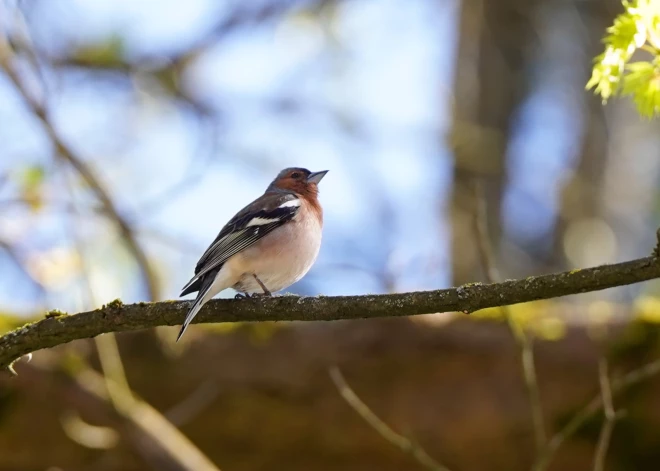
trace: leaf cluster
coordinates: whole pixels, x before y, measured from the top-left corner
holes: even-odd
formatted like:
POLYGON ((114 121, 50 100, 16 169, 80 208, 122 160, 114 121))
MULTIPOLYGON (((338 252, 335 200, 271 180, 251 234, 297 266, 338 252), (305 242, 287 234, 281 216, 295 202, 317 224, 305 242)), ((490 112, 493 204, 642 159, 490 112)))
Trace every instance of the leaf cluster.
POLYGON ((609 98, 619 96, 631 96, 640 114, 648 119, 660 115, 660 0, 635 0, 630 2, 624 1, 624 12, 616 17, 612 26, 608 28, 604 39, 605 51, 595 58, 592 75, 586 86, 587 89, 593 89, 606 102, 609 98), (631 62, 633 56, 638 50, 651 56, 646 60, 631 62))

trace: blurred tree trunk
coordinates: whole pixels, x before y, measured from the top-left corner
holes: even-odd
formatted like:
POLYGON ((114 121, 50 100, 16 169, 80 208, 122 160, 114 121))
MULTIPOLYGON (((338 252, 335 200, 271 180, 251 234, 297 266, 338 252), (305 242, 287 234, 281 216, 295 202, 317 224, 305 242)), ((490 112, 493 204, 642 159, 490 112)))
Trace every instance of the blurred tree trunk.
POLYGON ((585 129, 581 138, 579 159, 573 174, 568 178, 561 191, 560 206, 554 233, 554 249, 551 264, 554 270, 564 270, 569 266, 573 265, 567 258, 564 244, 566 233, 571 224, 583 219, 602 217, 603 206, 602 201, 602 192, 605 174, 608 142, 604 110, 602 105, 596 97, 586 97, 584 120, 585 129))
POLYGON ((583 44, 579 45, 584 59, 578 62, 583 68, 577 76, 584 80, 574 85, 577 90, 576 96, 581 97, 583 104, 583 130, 579 146, 580 152, 573 174, 567 179, 561 192, 559 213, 554 233, 554 248, 550 265, 556 270, 563 270, 574 264, 567 259, 564 242, 566 233, 571 224, 583 219, 601 218, 605 209, 603 197, 609 142, 605 111, 600 99, 592 94, 584 91, 584 85, 591 73, 592 59, 602 52, 602 38, 606 29, 612 22, 617 10, 620 6, 619 2, 605 1, 601 2, 591 2, 587 5, 580 7, 576 5, 568 8, 575 8, 584 27, 583 44))
POLYGON ((530 78, 526 71, 528 46, 536 40, 533 25, 533 13, 538 0, 501 0, 497 2, 485 2, 481 0, 463 0, 462 6, 454 91, 455 100, 454 121, 450 137, 454 153, 454 185, 451 200, 452 254, 453 283, 460 284, 483 278, 477 255, 473 226, 474 207, 472 181, 475 174, 485 177, 487 182, 485 189, 488 200, 489 231, 494 247, 498 249, 501 230, 500 217, 501 201, 507 185, 506 160, 507 148, 513 125, 512 118, 530 89, 530 78))

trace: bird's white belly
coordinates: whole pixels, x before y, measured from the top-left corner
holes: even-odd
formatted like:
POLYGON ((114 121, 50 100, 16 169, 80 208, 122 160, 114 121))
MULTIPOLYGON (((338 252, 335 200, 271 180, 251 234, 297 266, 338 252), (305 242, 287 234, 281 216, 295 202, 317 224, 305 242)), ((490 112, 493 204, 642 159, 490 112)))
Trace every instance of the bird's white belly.
POLYGON ((274 292, 284 289, 302 278, 309 270, 317 258, 321 242, 321 227, 315 218, 306 218, 304 222, 294 220, 290 223, 276 229, 253 245, 237 255, 233 269, 238 272, 238 282, 232 286, 236 291, 251 293, 263 293, 263 289, 252 275, 256 274, 269 291, 274 292))

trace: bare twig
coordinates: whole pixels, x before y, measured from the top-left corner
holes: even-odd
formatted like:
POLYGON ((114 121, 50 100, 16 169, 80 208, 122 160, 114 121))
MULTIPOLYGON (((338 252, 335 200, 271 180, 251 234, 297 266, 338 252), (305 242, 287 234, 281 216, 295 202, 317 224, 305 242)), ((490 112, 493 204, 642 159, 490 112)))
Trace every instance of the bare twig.
MULTIPOLYGON (((166 455, 179 464, 196 464, 191 469, 216 469, 206 457, 193 444, 183 437, 173 424, 169 423, 167 419, 146 403, 136 398, 128 382, 116 337, 113 332, 95 337, 95 341, 103 374, 101 378, 105 381, 105 386, 111 403, 115 409, 127 419, 131 419, 132 411, 140 411, 150 417, 136 423, 150 439, 159 444, 164 450, 166 455)), ((82 262, 83 281, 86 287, 88 302, 92 305, 98 305, 97 296, 91 281, 84 243, 73 224, 70 229, 72 239, 82 262)), ((65 173, 65 178, 73 210, 78 212, 78 202, 69 178, 65 173)))
MULTIPOLYGON (((408 316, 442 312, 472 312, 482 309, 599 290, 636 283, 660 277, 660 260, 654 256, 621 263, 501 282, 492 284, 472 283, 452 289, 375 295, 312 297, 282 296, 235 300, 225 299, 211 300, 195 319, 194 323, 273 321, 319 321, 408 316)), ((0 337, 0 370, 6 368, 18 358, 30 352, 80 339, 94 337, 103 333, 129 331, 167 325, 180 325, 190 307, 189 301, 173 301, 124 305, 118 300, 99 309, 68 316, 56 313, 36 322, 30 323, 0 337)))
POLYGON ((112 381, 116 386, 116 388, 107 387, 111 400, 116 406, 118 399, 113 395, 113 391, 120 387, 123 391, 122 394, 128 397, 132 397, 132 392, 128 383, 125 371, 119 350, 116 338, 114 332, 96 337, 95 341, 103 374, 106 381, 112 381))
POLYGON ((131 72, 144 69, 153 70, 153 67, 144 67, 165 62, 171 66, 180 66, 192 62, 198 57, 202 55, 229 35, 239 30, 272 21, 276 21, 290 12, 306 8, 313 8, 324 2, 317 0, 310 1, 304 0, 274 0, 256 4, 241 2, 237 2, 235 8, 222 17, 203 34, 178 52, 164 57, 160 55, 142 55, 133 59, 128 59, 124 57, 116 57, 112 62, 95 62, 79 56, 61 57, 52 57, 51 60, 56 67, 84 67, 88 69, 105 69, 124 72, 131 72))
POLYGON ((329 369, 329 374, 340 394, 348 404, 352 408, 379 434, 386 440, 406 453, 409 453, 416 461, 429 470, 438 471, 450 471, 446 467, 442 465, 429 456, 423 448, 408 438, 399 434, 393 430, 384 422, 362 401, 350 387, 345 380, 339 368, 335 366, 329 369))
POLYGON ((601 394, 605 417, 605 421, 600 434, 597 446, 594 462, 594 471, 603 471, 604 469, 607 452, 616 421, 621 415, 621 413, 617 413, 614 408, 612 398, 612 394, 609 377, 607 360, 603 357, 599 362, 599 379, 601 394))
POLYGON ((119 439, 119 433, 114 428, 105 426, 91 425, 81 418, 77 411, 66 409, 60 416, 60 424, 64 433, 69 439, 78 444, 87 448, 102 450, 110 450, 117 446, 119 439))
MULTIPOLYGON (((106 382, 106 388, 110 396, 111 402, 119 412, 121 404, 121 398, 115 395, 114 391, 118 388, 122 388, 122 394, 129 399, 133 397, 126 375, 114 332, 95 337, 95 341, 103 374, 103 378, 106 382), (114 389, 110 383, 117 385, 114 389)), ((91 282, 90 272, 87 261, 85 245, 72 221, 69 228, 72 243, 76 248, 81 264, 82 278, 87 294, 87 304, 93 306, 98 305, 94 288, 91 282)), ((64 177, 69 195, 71 207, 75 214, 80 214, 78 203, 73 186, 66 169, 62 169, 64 173, 64 177)))
POLYGON ((156 410, 148 404, 135 396, 126 395, 126 390, 111 380, 106 379, 88 367, 74 378, 79 386, 89 393, 100 399, 112 402, 116 410, 126 419, 132 422, 141 430, 158 444, 169 456, 180 464, 184 469, 206 471, 221 471, 209 459, 196 448, 194 444, 156 410))
MULTIPOLYGON (((503 306, 502 309, 510 329, 520 350, 523 376, 531 411, 532 421, 537 452, 541 451, 545 445, 547 439, 535 365, 532 341, 528 335, 516 321, 509 306, 503 306)), ((476 208, 474 221, 480 256, 488 283, 496 283, 500 277, 494 260, 494 256, 488 233, 488 226, 486 202, 483 186, 481 180, 475 180, 475 202, 476 208)))
POLYGON ((220 389, 215 378, 210 378, 205 381, 188 396, 171 408, 164 414, 167 419, 175 425, 180 426, 188 422, 198 415, 200 412, 213 403, 220 393, 220 389))
POLYGON ((218 130, 219 124, 214 124, 214 118, 210 116, 207 117, 199 116, 200 122, 205 124, 208 129, 200 132, 201 136, 196 146, 198 148, 191 153, 195 157, 189 161, 187 170, 184 171, 183 176, 179 181, 154 196, 150 197, 147 201, 140 204, 136 210, 136 214, 144 214, 151 215, 158 211, 173 200, 180 197, 188 190, 198 185, 201 180, 208 174, 209 167, 214 163, 214 159, 218 154, 218 141, 219 143, 218 130))
MULTIPOLYGON (((115 384, 124 389, 124 393, 129 396, 132 394, 127 379, 114 333, 108 333, 108 334, 95 337, 95 341, 99 355, 100 364, 103 371, 103 375, 106 380, 112 380, 115 384)), ((81 264, 82 278, 87 294, 87 303, 92 306, 98 305, 97 296, 91 282, 91 278, 84 243, 72 222, 69 228, 70 234, 73 244, 76 248, 81 264)), ((71 182, 69 176, 65 172, 64 177, 74 213, 79 214, 78 202, 71 182)), ((112 392, 112 388, 108 387, 108 391, 112 392)), ((115 403, 114 397, 111 397, 115 403)))
POLYGON ((24 275, 34 286, 38 290, 39 294, 42 298, 46 296, 46 289, 42 283, 30 273, 20 255, 14 246, 10 243, 1 239, 0 240, 0 249, 6 252, 6 253, 9 258, 24 275))
MULTIPOLYGON (((551 438, 542 452, 537 456, 537 460, 532 468, 533 471, 542 471, 546 470, 558 450, 564 442, 572 436, 591 418, 604 407, 602 394, 600 394, 595 397, 582 409, 557 433, 551 438)), ((634 370, 617 380, 611 381, 611 396, 613 397, 629 388, 646 380, 660 373, 660 358, 639 368, 634 370)))
POLYGON ((41 122, 47 135, 54 145, 60 157, 69 163, 89 186, 101 203, 108 216, 116 225, 129 250, 137 262, 148 293, 151 299, 159 299, 157 280, 153 273, 148 257, 139 244, 135 235, 126 218, 121 215, 105 187, 83 160, 71 147, 67 145, 56 130, 51 122, 46 109, 29 91, 20 78, 13 64, 15 58, 12 49, 4 37, 0 35, 0 66, 14 85, 31 111, 41 122))
POLYGON ((20 54, 24 55, 29 63, 39 82, 42 89, 42 93, 45 97, 49 91, 42 66, 37 55, 27 22, 23 11, 18 1, 14 8, 7 12, 0 10, 0 15, 5 14, 12 17, 11 22, 11 33, 8 39, 11 43, 11 47, 20 54))
POLYGON ((213 115, 213 109, 206 100, 199 99, 194 92, 181 85, 186 82, 180 79, 188 65, 193 63, 231 33, 244 28, 277 20, 290 12, 306 8, 312 8, 325 2, 317 0, 275 0, 264 2, 236 2, 236 7, 223 16, 204 34, 177 52, 166 56, 149 54, 129 59, 118 54, 110 60, 95 61, 78 54, 72 54, 68 57, 50 57, 50 63, 57 68, 68 67, 83 68, 87 71, 109 71, 122 74, 131 79, 138 77, 148 77, 181 103, 190 107, 199 117, 208 118, 213 115))

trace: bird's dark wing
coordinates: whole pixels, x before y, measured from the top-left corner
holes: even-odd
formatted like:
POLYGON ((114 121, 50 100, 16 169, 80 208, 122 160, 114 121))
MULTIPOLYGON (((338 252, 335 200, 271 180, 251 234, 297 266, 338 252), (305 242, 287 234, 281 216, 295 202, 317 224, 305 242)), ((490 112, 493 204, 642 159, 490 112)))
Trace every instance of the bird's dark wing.
POLYGON ((301 202, 295 194, 289 193, 274 192, 265 194, 247 206, 234 216, 223 228, 214 241, 204 253, 198 262, 195 269, 195 276, 184 286, 181 296, 199 290, 202 278, 211 272, 217 272, 230 257, 250 246, 263 237, 293 218, 299 209, 301 202))

